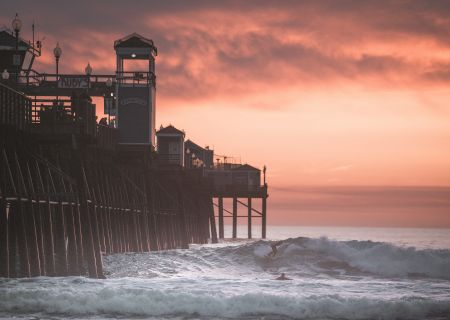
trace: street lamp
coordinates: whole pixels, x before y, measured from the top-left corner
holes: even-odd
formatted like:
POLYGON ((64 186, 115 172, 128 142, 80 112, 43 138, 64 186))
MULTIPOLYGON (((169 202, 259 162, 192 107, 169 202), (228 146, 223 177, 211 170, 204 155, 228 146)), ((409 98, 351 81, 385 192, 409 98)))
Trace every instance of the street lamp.
POLYGON ((89 76, 92 74, 92 68, 89 62, 88 62, 87 66, 85 68, 85 73, 88 77, 89 76))
MULTIPOLYGON (((56 86, 58 86, 59 76, 59 60, 62 54, 62 50, 59 45, 59 42, 57 42, 57 44, 53 51, 55 59, 56 59, 56 86)), ((59 98, 57 94, 57 101, 58 99, 59 98)))
MULTIPOLYGON (((108 125, 110 125, 111 124, 110 119, 111 104, 113 103, 113 94, 111 90, 112 85, 112 81, 111 78, 108 78, 106 81, 106 85, 108 89, 108 92, 110 92, 110 96, 105 99, 109 99, 108 108, 108 125)), ((88 62, 88 66, 90 66, 89 64, 88 62)))
POLYGON ((59 60, 62 54, 62 50, 59 45, 59 42, 57 42, 57 44, 53 51, 55 59, 56 59, 56 73, 57 79, 58 81, 59 69, 59 60))
POLYGON ((19 35, 20 29, 21 31, 22 24, 21 20, 18 18, 18 14, 16 12, 16 15, 12 22, 12 27, 15 33, 16 41, 16 52, 18 49, 19 35))
POLYGON ((22 21, 19 18, 17 12, 12 22, 12 27, 15 33, 16 43, 15 54, 13 59, 13 63, 17 66, 17 73, 16 78, 18 84, 19 81, 19 74, 21 62, 20 61, 20 57, 18 49, 19 39, 19 33, 21 29, 22 25, 22 21))

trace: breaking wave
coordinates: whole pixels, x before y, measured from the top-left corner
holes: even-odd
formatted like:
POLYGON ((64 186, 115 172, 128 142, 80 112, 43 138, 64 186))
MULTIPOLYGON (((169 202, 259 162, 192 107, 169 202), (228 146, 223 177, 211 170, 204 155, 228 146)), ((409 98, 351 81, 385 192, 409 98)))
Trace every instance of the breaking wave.
POLYGON ((420 319, 432 317, 444 317, 450 313, 450 304, 446 301, 434 300, 408 296, 398 300, 361 297, 346 297, 338 295, 323 295, 295 296, 287 294, 245 293, 231 295, 210 290, 181 290, 153 289, 151 282, 121 282, 92 280, 79 278, 60 279, 58 286, 51 285, 52 280, 41 279, 42 285, 30 287, 31 280, 21 286, 10 286, 10 290, 0 290, 0 312, 25 314, 69 315, 76 317, 103 315, 114 317, 175 317, 180 316, 184 319, 199 318, 246 318, 253 319, 262 315, 269 315, 264 319, 409 319, 420 319))
POLYGON ((234 274, 242 274, 243 270, 260 275, 266 273, 270 275, 283 272, 298 276, 369 275, 385 277, 404 277, 450 279, 450 250, 425 249, 421 250, 396 246, 386 243, 367 241, 335 241, 324 238, 317 239, 305 238, 286 239, 278 248, 278 254, 273 258, 268 258, 267 254, 271 251, 269 241, 262 241, 219 247, 201 247, 185 251, 177 250, 150 254, 131 254, 110 256, 105 258, 106 271, 113 277, 134 276, 145 277, 170 276, 180 274, 201 272, 218 274, 222 270, 228 276, 234 274))

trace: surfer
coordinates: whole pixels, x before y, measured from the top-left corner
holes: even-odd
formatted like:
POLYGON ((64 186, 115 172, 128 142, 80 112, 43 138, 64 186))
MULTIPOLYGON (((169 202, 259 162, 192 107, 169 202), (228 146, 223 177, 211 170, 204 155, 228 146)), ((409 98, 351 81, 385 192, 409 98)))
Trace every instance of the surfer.
POLYGON ((283 241, 280 241, 273 243, 270 245, 272 249, 272 253, 271 251, 267 256, 268 257, 274 257, 277 253, 278 252, 277 247, 281 245, 283 241))
POLYGON ((280 276, 275 279, 276 280, 292 280, 292 279, 285 276, 285 273, 282 273, 280 276))

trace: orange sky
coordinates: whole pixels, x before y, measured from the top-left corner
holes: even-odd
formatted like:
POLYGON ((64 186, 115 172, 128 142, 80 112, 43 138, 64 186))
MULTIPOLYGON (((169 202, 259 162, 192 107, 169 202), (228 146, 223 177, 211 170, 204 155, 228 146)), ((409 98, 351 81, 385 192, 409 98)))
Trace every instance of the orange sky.
POLYGON ((217 153, 235 156, 258 167, 268 166, 270 224, 290 224, 397 226, 450 226, 450 5, 443 1, 329 1, 231 1, 226 3, 215 1, 167 1, 163 3, 135 1, 108 1, 109 6, 82 1, 75 6, 47 1, 14 1, 0 5, 0 25, 8 25, 17 11, 24 22, 24 37, 29 38, 32 19, 36 21, 37 39, 44 37, 44 54, 34 68, 53 73, 54 63, 51 52, 57 40, 64 51, 59 65, 62 72, 82 72, 88 60, 97 74, 113 73, 115 66, 113 40, 135 31, 154 40, 159 50, 157 61, 157 124, 172 124, 185 130, 190 138, 202 145, 214 146, 217 153))

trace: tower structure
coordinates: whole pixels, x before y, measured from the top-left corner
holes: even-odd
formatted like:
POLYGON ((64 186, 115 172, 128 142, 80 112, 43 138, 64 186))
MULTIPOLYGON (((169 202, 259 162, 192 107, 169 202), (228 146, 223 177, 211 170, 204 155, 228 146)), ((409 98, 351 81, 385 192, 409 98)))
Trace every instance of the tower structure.
POLYGON ((116 71, 116 98, 115 109, 111 110, 111 115, 116 116, 116 124, 119 129, 119 144, 144 145, 155 146, 155 101, 156 87, 155 64, 155 58, 157 54, 157 50, 152 40, 145 38, 137 33, 133 33, 121 39, 115 41, 114 46, 116 53, 117 62, 116 71), (139 70, 131 69, 129 65, 130 60, 141 60, 133 65, 138 66, 139 70))

